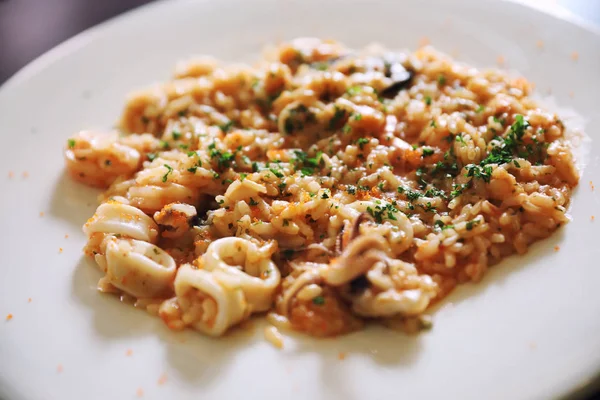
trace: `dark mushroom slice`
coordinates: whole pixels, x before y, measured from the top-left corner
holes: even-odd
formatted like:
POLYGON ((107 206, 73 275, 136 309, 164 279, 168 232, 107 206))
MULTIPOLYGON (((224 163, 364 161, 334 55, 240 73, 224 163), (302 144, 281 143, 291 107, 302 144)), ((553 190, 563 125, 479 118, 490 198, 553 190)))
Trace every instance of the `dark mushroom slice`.
POLYGON ((359 234, 359 228, 361 223, 367 221, 373 221, 373 218, 368 214, 362 211, 355 219, 350 222, 345 220, 345 223, 337 237, 336 241, 335 250, 336 254, 341 254, 351 241, 352 242, 359 234))
POLYGON ((193 225, 197 216, 197 211, 195 207, 189 204, 179 203, 172 203, 165 206, 154 214, 154 219, 161 229, 162 233, 164 237, 174 239, 183 236, 193 225))
POLYGON ((411 70, 406 69, 403 65, 399 63, 395 63, 388 66, 386 64, 386 69, 385 73, 386 77, 390 78, 393 82, 392 84, 380 92, 381 96, 388 98, 392 98, 396 96, 401 90, 406 89, 411 85, 414 74, 411 70))
POLYGON ((365 273, 376 263, 386 259, 385 249, 387 244, 384 239, 378 235, 363 235, 352 241, 339 257, 328 266, 323 272, 323 279, 328 285, 335 286, 345 285, 365 273))

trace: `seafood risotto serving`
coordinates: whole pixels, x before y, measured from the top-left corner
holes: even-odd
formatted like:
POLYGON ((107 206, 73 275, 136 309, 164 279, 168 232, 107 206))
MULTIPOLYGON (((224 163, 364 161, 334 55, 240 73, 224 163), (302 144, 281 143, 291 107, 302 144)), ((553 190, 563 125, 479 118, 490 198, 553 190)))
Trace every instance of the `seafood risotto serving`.
POLYGON ((173 80, 130 95, 116 132, 82 131, 68 140, 65 152, 67 171, 79 182, 106 189, 95 214, 83 225, 88 242, 84 250, 105 274, 98 285, 101 291, 117 293, 160 317, 172 329, 190 328, 218 337, 254 314, 267 313, 270 321, 315 336, 335 336, 359 329, 368 321, 377 321, 412 332, 430 326, 423 313, 460 283, 480 280, 487 269, 513 253, 525 253, 531 243, 547 237, 568 220, 566 211, 579 177, 560 117, 540 108, 529 96, 532 89, 528 81, 494 70, 476 70, 426 46, 412 53, 389 52, 375 46, 357 52, 331 40, 297 39, 267 52, 255 66, 224 65, 208 57, 191 59, 176 66, 173 80))

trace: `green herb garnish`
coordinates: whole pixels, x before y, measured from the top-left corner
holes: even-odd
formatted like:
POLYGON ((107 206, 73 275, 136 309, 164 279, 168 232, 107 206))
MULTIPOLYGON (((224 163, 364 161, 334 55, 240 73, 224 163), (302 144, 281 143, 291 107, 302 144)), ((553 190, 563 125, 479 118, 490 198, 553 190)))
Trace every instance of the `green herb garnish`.
POLYGON ((283 178, 284 176, 284 174, 277 170, 273 168, 269 168, 270 171, 278 178, 283 178))
POLYGON ((334 115, 330 120, 329 123, 329 130, 335 130, 336 128, 346 115, 346 110, 339 108, 336 105, 334 115))
POLYGON ((352 96, 359 94, 362 90, 362 87, 358 86, 351 86, 347 91, 348 94, 352 96))
POLYGON ((313 304, 321 306, 325 304, 325 298, 322 296, 317 296, 312 299, 313 304))
POLYGON ((369 143, 370 141, 369 139, 365 138, 359 138, 356 142, 356 144, 360 147, 361 151, 364 147, 364 145, 369 143))
POLYGON ((233 127, 234 123, 234 122, 230 120, 224 124, 220 125, 219 128, 225 133, 229 132, 229 130, 233 127))
POLYGON ((471 220, 466 223, 466 229, 469 231, 471 231, 473 228, 475 226, 481 222, 478 220, 471 220))
POLYGON ((162 178, 162 182, 166 182, 168 178, 169 175, 173 172, 173 168, 170 166, 166 164, 162 165, 166 168, 167 168, 167 173, 164 174, 162 178))

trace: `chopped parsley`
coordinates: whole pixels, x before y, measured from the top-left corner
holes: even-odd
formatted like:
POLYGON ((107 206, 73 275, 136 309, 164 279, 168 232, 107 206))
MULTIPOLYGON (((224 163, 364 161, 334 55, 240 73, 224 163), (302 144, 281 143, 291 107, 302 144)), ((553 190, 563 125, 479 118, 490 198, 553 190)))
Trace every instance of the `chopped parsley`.
MULTIPOLYGON (((322 296, 317 296, 312 299, 313 304, 320 306, 324 305, 325 303, 325 298, 322 296)), ((292 251, 293 253, 293 250, 292 251)))
POLYGON ((269 168, 270 171, 278 178, 283 178, 284 176, 285 175, 281 172, 273 168, 269 168))
POLYGON ((362 91, 362 87, 358 86, 351 86, 347 91, 347 92, 349 95, 354 96, 358 94, 362 91))
POLYGON ((356 113, 353 117, 354 120, 356 121, 360 121, 362 118, 362 114, 358 113, 356 113))
POLYGON ((352 194, 350 195, 355 195, 356 193, 356 187, 352 185, 348 185, 346 189, 347 193, 352 194))
POLYGON ((325 62, 315 62, 317 63, 312 63, 311 66, 312 67, 315 69, 322 71, 326 71, 328 68, 329 67, 327 63, 325 62))
POLYGON ((170 166, 166 164, 162 165, 166 168, 167 168, 167 172, 163 175, 162 180, 162 182, 166 182, 168 178, 169 175, 173 172, 173 168, 170 166))
POLYGON ((443 75, 439 75, 437 79, 437 80, 439 86, 443 86, 445 85, 447 81, 445 76, 443 75))
POLYGON ((212 159, 216 159, 219 168, 224 169, 230 167, 232 162, 235 158, 235 154, 230 152, 222 152, 215 148, 215 143, 213 143, 208 146, 209 151, 209 155, 212 159))
POLYGON ((432 119, 430 122, 429 126, 431 127, 435 127, 433 128, 437 127, 435 120, 432 119))
POLYGON ((469 232, 470 231, 474 228, 473 227, 480 223, 480 220, 471 220, 466 223, 466 228, 469 232))
POLYGON ((434 228, 436 228, 442 230, 449 229, 453 229, 454 227, 454 225, 447 225, 441 220, 436 220, 434 223, 434 228))
POLYGON ((356 143, 360 148, 362 150, 364 149, 364 145, 369 143, 370 141, 369 139, 365 138, 359 138, 356 142, 356 143))
POLYGON ((247 176, 247 174, 243 173, 242 173, 238 176, 240 176, 240 181, 244 181, 244 180, 247 176))
POLYGON ((315 169, 320 167, 322 160, 323 151, 318 151, 315 157, 309 157, 308 154, 300 150, 294 150, 295 157, 294 162, 298 171, 298 168, 303 176, 309 176, 315 174, 315 169))
MULTIPOLYGON (((431 172, 432 175, 444 174, 448 175, 452 177, 456 176, 459 172, 458 164, 454 158, 453 162, 446 162, 438 161, 436 164, 435 163, 431 172)), ((444 158, 447 159, 446 155, 444 158)))
POLYGON ((335 130, 336 128, 345 117, 346 115, 346 110, 339 108, 336 105, 334 115, 330 120, 329 123, 329 130, 335 130))
POLYGON ((491 175, 493 171, 492 166, 488 165, 481 166, 473 164, 469 164, 465 166, 467 173, 465 176, 470 177, 478 178, 483 180, 489 183, 491 179, 491 175))
POLYGON ((154 159, 158 157, 159 156, 155 153, 149 153, 148 152, 147 157, 149 161, 153 161, 154 159))
POLYGON ((423 175, 427 172, 426 171, 424 168, 420 167, 415 171, 415 175, 417 179, 417 182, 422 189, 426 187, 427 186, 427 182, 423 179, 423 175))
POLYGON ((76 143, 74 139, 68 139, 67 144, 68 142, 68 147, 72 149, 73 148, 75 147, 75 143, 76 143))
POLYGON ((229 132, 229 130, 233 127, 234 123, 233 121, 229 120, 228 122, 219 126, 220 129, 225 133, 229 132))
POLYGON ((461 195, 465 189, 470 185, 468 184, 453 184, 453 189, 450 194, 451 199, 453 199, 461 195))
POLYGON ((249 204, 251 206, 255 206, 259 204, 257 201, 255 201, 251 196, 249 204))
POLYGON ((302 167, 300 170, 302 176, 309 176, 314 174, 314 169, 309 167, 302 167))
MULTIPOLYGON (((481 161, 478 165, 470 164, 466 166, 467 172, 466 176, 480 178, 486 182, 490 181, 492 170, 491 164, 499 165, 512 162, 520 169, 520 164, 514 158, 515 153, 522 157, 526 157, 535 151, 531 145, 525 145, 525 151, 519 151, 519 147, 523 146, 522 139, 526 130, 530 125, 521 114, 515 115, 515 122, 511 125, 509 133, 504 137, 497 137, 494 141, 498 143, 489 152, 486 158, 481 161)), ((541 148, 538 149, 541 153, 541 148)))
POLYGON ((301 104, 294 109, 290 110, 289 117, 285 120, 284 125, 284 129, 285 133, 290 134, 304 129, 304 124, 308 122, 315 122, 316 120, 315 116, 305 105, 301 104))
POLYGON ((480 113, 484 111, 485 109, 486 108, 482 105, 479 105, 477 109, 476 108, 476 113, 480 113))
POLYGON ((432 100, 431 96, 425 96, 425 101, 426 105, 430 106, 432 104, 432 100))
POLYGON ((410 201, 414 201, 423 196, 420 192, 414 191, 410 189, 402 187, 398 187, 397 191, 399 192, 397 193, 405 194, 406 198, 410 201))
POLYGON ((421 205, 420 205, 424 210, 426 212, 434 212, 436 211, 436 207, 431 204, 431 202, 427 202, 425 206, 421 205))
POLYGON ((493 117, 493 121, 500 124, 504 127, 505 126, 506 120, 503 118, 501 119, 495 116, 493 117))
POLYGON ((446 197, 446 193, 442 190, 435 187, 431 187, 433 188, 427 190, 424 194, 425 197, 440 197, 445 199, 446 197))
POLYGON ((179 132, 175 130, 172 131, 172 136, 174 140, 179 140, 181 138, 182 134, 179 132))
POLYGON ((394 214, 399 211, 393 204, 389 204, 383 205, 378 204, 373 207, 367 207, 367 213, 372 216, 375 221, 382 224, 385 217, 389 220, 397 220, 394 214))
POLYGON ((429 157, 430 156, 434 154, 434 150, 430 148, 423 148, 423 158, 429 157))

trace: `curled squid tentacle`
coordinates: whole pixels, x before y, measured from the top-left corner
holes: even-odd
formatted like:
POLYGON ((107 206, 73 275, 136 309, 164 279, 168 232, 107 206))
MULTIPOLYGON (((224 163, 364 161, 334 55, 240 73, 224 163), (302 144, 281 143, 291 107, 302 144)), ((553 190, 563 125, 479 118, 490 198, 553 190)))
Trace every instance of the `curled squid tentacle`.
POLYGON ((231 327, 239 323, 250 315, 248 306, 241 288, 234 289, 224 286, 211 272, 200 269, 196 269, 189 264, 184 264, 179 269, 174 284, 175 292, 184 324, 188 325, 201 332, 211 336, 221 336, 231 327))
POLYGON ((276 265, 272 262, 269 255, 263 254, 257 245, 245 239, 234 237, 228 237, 219 239, 210 244, 206 252, 202 257, 203 264, 205 269, 212 272, 217 279, 227 286, 241 288, 253 312, 261 312, 270 309, 277 288, 281 280, 280 272, 276 265))
POLYGON ((311 284, 319 284, 322 282, 322 278, 320 269, 317 268, 304 271, 292 284, 288 289, 284 292, 282 300, 280 304, 280 310, 283 316, 289 316, 290 307, 293 299, 299 293, 301 289, 311 284))
POLYGON ((152 243, 156 243, 158 236, 158 227, 152 219, 140 210, 132 206, 114 201, 110 201, 100 205, 97 209, 93 217, 89 219, 83 228, 85 234, 90 237, 95 233, 116 234, 134 239, 141 240, 152 243))
POLYGON ((381 236, 375 235, 365 235, 355 239, 346 247, 341 256, 331 262, 328 268, 323 271, 323 278, 326 283, 333 286, 339 286, 348 283, 352 280, 365 273, 372 267, 374 263, 379 261, 385 257, 386 242, 381 236))
POLYGON ((133 296, 145 298, 152 297, 165 297, 172 293, 172 285, 176 272, 176 264, 171 256, 156 246, 147 242, 131 239, 120 239, 111 236, 106 242, 106 276, 112 285, 133 296))

